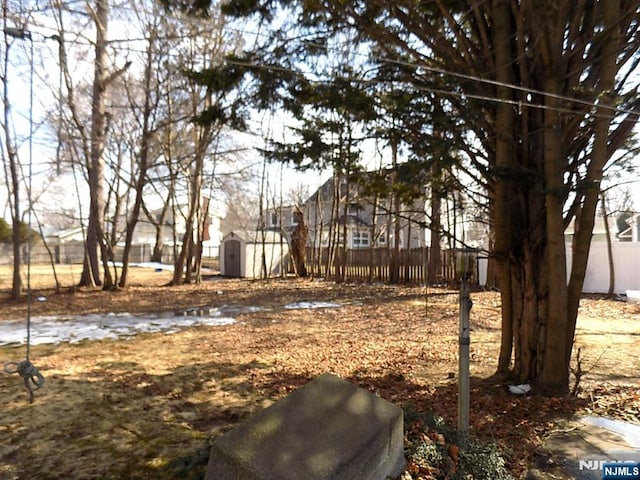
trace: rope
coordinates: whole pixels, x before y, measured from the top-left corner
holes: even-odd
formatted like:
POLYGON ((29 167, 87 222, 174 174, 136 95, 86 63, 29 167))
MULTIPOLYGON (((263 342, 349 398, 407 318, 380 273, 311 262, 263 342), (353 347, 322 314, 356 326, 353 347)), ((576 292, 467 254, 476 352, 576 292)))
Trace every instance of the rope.
POLYGON ((31 321, 32 299, 31 276, 32 232, 32 221, 33 205, 32 190, 33 168, 33 143, 34 127, 33 114, 34 92, 33 86, 34 68, 34 46, 31 32, 26 31, 22 31, 20 35, 15 37, 30 41, 29 104, 29 132, 28 153, 29 157, 28 182, 26 182, 28 202, 29 206, 28 213, 27 254, 27 290, 26 355, 25 360, 19 362, 8 362, 4 364, 4 372, 10 374, 18 374, 23 378, 26 390, 29 392, 29 402, 33 404, 34 398, 34 391, 40 389, 44 384, 44 377, 34 365, 29 361, 31 342, 31 321))
POLYGON ((24 379, 25 387, 29 393, 29 402, 33 404, 34 396, 34 391, 39 389, 43 386, 45 381, 43 376, 35 366, 28 360, 24 360, 20 362, 8 362, 4 364, 4 372, 8 374, 18 374, 24 379))

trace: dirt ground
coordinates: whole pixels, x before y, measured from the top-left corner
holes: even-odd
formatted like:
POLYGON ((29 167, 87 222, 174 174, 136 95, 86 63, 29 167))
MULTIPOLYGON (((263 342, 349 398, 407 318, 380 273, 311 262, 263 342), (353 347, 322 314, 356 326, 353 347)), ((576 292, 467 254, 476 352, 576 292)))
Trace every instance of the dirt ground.
MULTIPOLYGON (((45 386, 37 392, 31 405, 19 376, 0 374, 0 480, 33 479, 202 479, 212 439, 318 375, 330 371, 408 409, 432 412, 455 424, 457 401, 458 297, 455 291, 386 285, 338 284, 317 280, 286 280, 256 281, 208 278, 200 285, 166 287, 171 273, 133 268, 130 287, 118 293, 70 289, 58 294, 44 288, 51 277, 35 268, 32 273, 31 315, 174 311, 197 306, 257 306, 258 312, 237 314, 233 325, 184 329, 176 333, 141 334, 129 340, 107 340, 32 346, 30 358, 46 378, 45 386), (337 303, 339 308, 293 309, 285 306, 298 301, 337 303)), ((582 300, 576 341, 581 353, 581 393, 576 398, 554 399, 508 394, 506 386, 485 380, 494 372, 499 342, 499 296, 493 292, 473 292, 471 342, 471 431, 477 437, 495 442, 504 449, 508 467, 516 478, 523 478, 535 451, 559 422, 576 414, 597 413, 640 423, 639 371, 640 365, 640 306, 594 297, 582 300)), ((0 270, 0 320, 27 318, 27 301, 9 301, 10 276, 0 270)), ((20 361, 25 356, 25 345, 0 347, 0 362, 20 361)), ((66 286, 74 285, 77 270, 60 273, 66 286)))

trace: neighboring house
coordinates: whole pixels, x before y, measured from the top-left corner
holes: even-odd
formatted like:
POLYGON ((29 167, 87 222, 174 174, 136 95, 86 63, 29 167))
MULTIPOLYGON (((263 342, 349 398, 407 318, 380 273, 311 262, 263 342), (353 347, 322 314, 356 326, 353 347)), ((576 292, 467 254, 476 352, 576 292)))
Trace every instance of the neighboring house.
POLYGON ((616 222, 618 228, 617 237, 620 241, 631 242, 640 242, 640 213, 625 212, 619 215, 616 222))
POLYGON ((48 244, 53 246, 63 244, 77 242, 75 243, 80 243, 84 242, 85 236, 85 230, 81 227, 74 227, 66 229, 47 235, 46 240, 48 244))
MULTIPOLYGON (((327 181, 299 207, 287 206, 270 211, 267 220, 267 229, 291 234, 297 224, 295 216, 296 207, 302 210, 309 231, 308 244, 314 246, 329 246, 330 236, 337 240, 337 244, 342 246, 346 230, 346 247, 352 249, 393 246, 396 229, 393 221, 396 217, 389 199, 377 199, 364 194, 356 182, 348 182, 346 175, 336 178, 332 178, 327 181)), ((401 205, 399 215, 399 248, 417 248, 425 246, 425 237, 423 229, 416 222, 425 223, 425 214, 424 199, 413 202, 411 205, 401 205)))
MULTIPOLYGON (((174 244, 181 245, 186 229, 186 207, 177 207, 175 219, 172 210, 168 211, 162 227, 162 234, 161 239, 163 245, 173 246, 174 244)), ((134 244, 143 244, 154 245, 156 241, 156 234, 159 223, 161 219, 162 209, 157 209, 150 212, 151 219, 142 211, 134 233, 134 244)), ((220 229, 220 217, 210 213, 207 218, 204 225, 203 240, 204 256, 217 256, 217 250, 222 240, 222 235, 220 229), (207 250, 216 251, 216 255, 207 255, 207 250)))
MULTIPOLYGON (((612 242, 640 242, 640 213, 625 212, 619 214, 615 217, 607 217, 608 227, 612 242)), ((592 235, 592 242, 605 242, 607 238, 607 227, 604 217, 598 215, 594 220, 594 225, 592 235)), ((572 222, 566 230, 565 235, 568 241, 572 241, 575 231, 575 223, 572 222)))
MULTIPOLYGON (((162 209, 150 211, 148 216, 142 210, 134 232, 132 243, 134 249, 132 261, 145 261, 149 260, 153 248, 156 244, 158 227, 161 219, 162 209)), ((47 235, 47 241, 49 245, 63 248, 57 248, 58 256, 64 261, 76 261, 78 256, 82 257, 81 247, 85 239, 85 228, 75 227, 47 235)), ((177 208, 175 218, 171 210, 168 211, 160 230, 161 231, 160 240, 163 246, 168 247, 181 244, 186 230, 186 208, 177 208)), ((203 246, 203 257, 217 257, 222 236, 220 229, 220 220, 218 216, 209 214, 205 222, 205 226, 203 246)), ((120 249, 124 246, 124 218, 116 245, 116 256, 118 258, 120 249)), ((165 259, 163 253, 163 261, 171 262, 170 258, 165 259)))

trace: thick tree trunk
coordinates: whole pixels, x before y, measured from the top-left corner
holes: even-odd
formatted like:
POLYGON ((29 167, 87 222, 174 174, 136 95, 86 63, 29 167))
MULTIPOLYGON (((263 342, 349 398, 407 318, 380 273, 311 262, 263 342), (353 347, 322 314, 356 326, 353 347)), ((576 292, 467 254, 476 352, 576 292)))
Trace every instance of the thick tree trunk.
MULTIPOLYGON (((496 376, 503 379, 509 375, 513 350, 515 305, 513 303, 513 291, 511 266, 513 261, 510 254, 511 246, 511 235, 510 222, 512 215, 512 198, 510 188, 510 183, 506 181, 505 173, 510 169, 514 159, 513 130, 513 114, 509 104, 499 102, 496 106, 495 131, 495 175, 503 177, 493 179, 493 210, 494 248, 492 254, 497 264, 499 289, 501 290, 502 312, 501 343, 496 376)), ((509 40, 511 33, 508 2, 501 0, 494 0, 495 25, 494 36, 494 47, 496 66, 496 79, 506 84, 511 83, 510 69, 509 40)), ((495 91, 498 98, 510 99, 510 91, 499 86, 495 91)))
MULTIPOLYGON (((574 334, 568 323, 568 301, 566 255, 563 212, 564 196, 563 166, 566 158, 562 143, 557 100, 552 97, 547 97, 549 109, 545 111, 544 146, 544 172, 546 191, 545 199, 546 213, 547 248, 546 263, 548 270, 549 295, 547 301, 544 343, 544 354, 540 371, 540 377, 536 382, 542 393, 549 395, 564 395, 568 393, 569 381, 569 365, 566 361, 570 354, 574 334)), ((547 80, 546 91, 554 93, 559 91, 557 79, 551 74, 547 80)))
POLYGON ((291 254, 293 258, 297 275, 300 277, 307 277, 308 274, 306 266, 306 249, 308 238, 308 228, 305 223, 303 214, 301 210, 297 210, 294 214, 297 222, 296 226, 291 235, 291 254))
MULTIPOLYGON (((564 25, 550 12, 538 12, 539 16, 529 21, 545 24, 545 33, 540 35, 536 57, 539 71, 512 69, 512 39, 522 38, 524 26, 520 18, 511 16, 506 0, 494 0, 492 4, 494 58, 496 63, 497 97, 509 101, 519 98, 501 86, 513 84, 516 73, 527 86, 533 83, 527 75, 538 75, 544 95, 529 94, 528 102, 546 105, 544 110, 523 109, 515 118, 515 108, 505 102, 495 106, 495 179, 493 183, 494 255, 499 263, 499 280, 502 296, 502 340, 497 373, 520 382, 531 381, 544 395, 564 395, 568 393, 569 369, 579 303, 585 272, 603 168, 612 153, 607 147, 611 139, 609 129, 613 112, 603 106, 594 117, 594 140, 584 185, 575 192, 579 212, 569 280, 567 276, 564 209, 568 197, 566 179, 569 138, 565 137, 567 118, 560 99, 566 94, 566 86, 557 73, 564 71, 564 25)), ((603 47, 599 65, 601 80, 597 88, 605 94, 600 100, 604 106, 614 103, 606 98, 614 87, 617 44, 616 27, 619 23, 619 2, 612 2, 605 10, 605 25, 609 38, 601 43, 603 47)))

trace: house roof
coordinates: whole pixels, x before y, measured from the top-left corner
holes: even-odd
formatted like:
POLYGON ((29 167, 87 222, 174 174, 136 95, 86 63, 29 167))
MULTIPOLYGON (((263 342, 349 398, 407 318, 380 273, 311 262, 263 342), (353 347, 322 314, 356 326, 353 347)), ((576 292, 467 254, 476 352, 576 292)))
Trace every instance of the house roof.
MULTIPOLYGON (((632 227, 640 220, 640 213, 633 213, 623 220, 629 227, 624 228, 620 228, 620 216, 616 217, 611 216, 607 217, 607 221, 612 238, 616 238, 620 239, 625 238, 631 238, 632 227)), ((601 216, 596 216, 594 220, 594 225, 592 235, 604 236, 606 233, 605 222, 605 218, 601 216)), ((568 235, 573 235, 575 232, 575 220, 568 227, 564 233, 568 235)))
MULTIPOLYGON (((592 235, 603 235, 606 233, 605 222, 604 218, 598 215, 594 220, 594 225, 592 235)), ((575 234, 575 221, 570 223, 565 231, 565 235, 571 235, 575 234)), ((610 230, 613 236, 615 234, 614 229, 614 221, 612 218, 608 218, 608 222, 610 230)))
POLYGON ((84 233, 83 227, 79 226, 76 227, 65 229, 51 234, 50 237, 59 239, 60 241, 64 241, 70 238, 77 237, 79 235, 83 235, 84 233))

